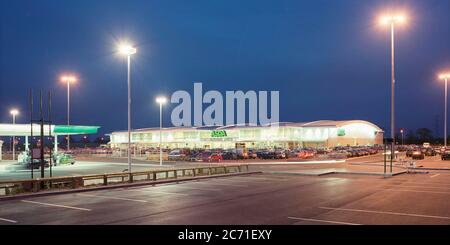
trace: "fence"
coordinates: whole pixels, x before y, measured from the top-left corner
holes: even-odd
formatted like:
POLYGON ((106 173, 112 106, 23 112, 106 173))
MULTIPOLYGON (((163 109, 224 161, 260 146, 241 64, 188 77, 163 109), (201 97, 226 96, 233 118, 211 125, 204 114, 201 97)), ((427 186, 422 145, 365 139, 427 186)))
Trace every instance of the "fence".
POLYGON ((43 190, 60 189, 68 188, 73 189, 89 186, 105 186, 113 184, 138 182, 139 181, 152 181, 173 179, 190 177, 214 175, 220 174, 235 173, 249 171, 249 165, 230 165, 228 166, 218 166, 202 167, 188 168, 172 169, 145 171, 128 173, 129 172, 119 173, 111 173, 90 175, 78 176, 72 176, 45 178, 29 180, 22 180, 0 181, 0 196, 17 194, 27 192, 38 192, 43 190))

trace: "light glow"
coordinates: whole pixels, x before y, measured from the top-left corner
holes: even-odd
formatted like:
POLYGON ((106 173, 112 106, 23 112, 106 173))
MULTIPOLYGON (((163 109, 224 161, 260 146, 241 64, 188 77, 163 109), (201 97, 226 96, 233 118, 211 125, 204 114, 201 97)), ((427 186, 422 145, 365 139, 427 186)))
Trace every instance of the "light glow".
POLYGON ((120 54, 129 56, 130 55, 135 54, 137 51, 137 49, 132 46, 128 44, 121 44, 118 49, 120 54))
POLYGON ((65 75, 61 77, 61 81, 63 82, 72 83, 77 81, 75 80, 77 80, 75 76, 69 75, 65 75))
POLYGON ((167 102, 167 98, 162 96, 156 98, 156 102, 159 104, 165 104, 167 102))
POLYGON ((10 112, 11 115, 15 116, 20 113, 19 112, 17 109, 12 109, 10 112))
POLYGON ((439 79, 443 80, 444 79, 449 79, 450 77, 450 72, 448 73, 444 73, 439 75, 439 79))
POLYGON ((404 23, 406 22, 406 18, 405 15, 385 15, 380 18, 380 23, 384 25, 386 24, 393 23, 404 23))

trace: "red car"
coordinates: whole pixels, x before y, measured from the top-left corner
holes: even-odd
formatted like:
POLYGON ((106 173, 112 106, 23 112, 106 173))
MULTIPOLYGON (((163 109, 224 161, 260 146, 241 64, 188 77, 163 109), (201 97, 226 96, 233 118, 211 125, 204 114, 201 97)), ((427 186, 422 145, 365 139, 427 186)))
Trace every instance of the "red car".
POLYGON ((315 154, 313 153, 315 152, 304 150, 300 151, 298 154, 298 158, 302 159, 306 159, 313 158, 315 154))
POLYGON ((218 153, 204 152, 201 157, 203 162, 219 162, 223 160, 222 155, 218 153))

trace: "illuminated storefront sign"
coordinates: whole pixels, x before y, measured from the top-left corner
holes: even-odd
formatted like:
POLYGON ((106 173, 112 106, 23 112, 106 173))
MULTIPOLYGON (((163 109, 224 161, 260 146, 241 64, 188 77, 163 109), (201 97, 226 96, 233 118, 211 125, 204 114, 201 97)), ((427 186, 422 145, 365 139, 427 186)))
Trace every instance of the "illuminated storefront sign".
POLYGON ((218 138, 227 137, 227 134, 225 130, 213 130, 211 133, 211 137, 214 138, 218 138))

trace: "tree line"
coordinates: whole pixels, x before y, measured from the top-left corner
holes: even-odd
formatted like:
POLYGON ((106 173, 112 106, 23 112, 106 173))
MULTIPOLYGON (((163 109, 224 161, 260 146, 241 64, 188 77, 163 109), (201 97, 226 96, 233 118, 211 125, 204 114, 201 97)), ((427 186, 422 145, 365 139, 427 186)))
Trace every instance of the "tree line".
MULTIPOLYGON (((403 140, 404 140, 404 144, 423 144, 424 142, 428 142, 432 144, 443 144, 444 139, 442 138, 444 137, 435 137, 432 130, 431 130, 427 128, 419 128, 415 130, 416 131, 412 130, 411 129, 404 133, 403 140)), ((402 144, 402 137, 401 133, 397 133, 396 136, 396 140, 398 144, 402 144)))

